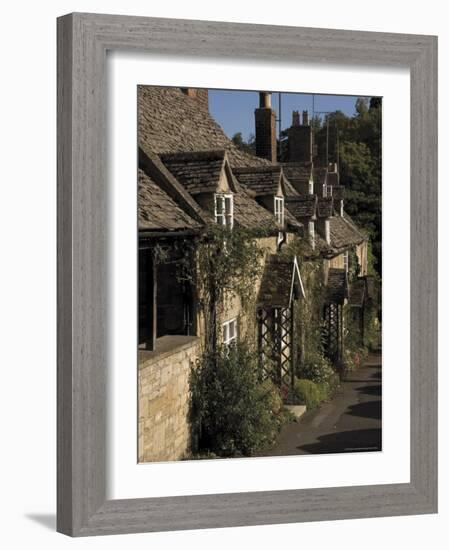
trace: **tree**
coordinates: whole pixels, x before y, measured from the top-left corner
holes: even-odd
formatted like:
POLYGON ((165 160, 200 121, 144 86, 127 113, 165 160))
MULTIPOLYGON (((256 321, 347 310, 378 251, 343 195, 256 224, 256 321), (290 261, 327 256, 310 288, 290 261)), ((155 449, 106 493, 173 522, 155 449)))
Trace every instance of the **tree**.
POLYGON ((253 134, 250 134, 248 141, 244 141, 243 137, 241 132, 237 132, 231 137, 232 141, 237 148, 245 152, 250 154, 255 155, 255 138, 253 134))
POLYGON ((369 100, 365 98, 359 98, 356 103, 354 116, 349 117, 340 111, 336 111, 327 115, 321 126, 316 125, 315 140, 318 151, 318 160, 321 165, 327 162, 340 162, 340 181, 346 188, 345 209, 361 227, 369 232, 372 242, 377 271, 381 273, 381 192, 382 170, 382 134, 381 130, 382 110, 382 98, 374 97, 369 100))

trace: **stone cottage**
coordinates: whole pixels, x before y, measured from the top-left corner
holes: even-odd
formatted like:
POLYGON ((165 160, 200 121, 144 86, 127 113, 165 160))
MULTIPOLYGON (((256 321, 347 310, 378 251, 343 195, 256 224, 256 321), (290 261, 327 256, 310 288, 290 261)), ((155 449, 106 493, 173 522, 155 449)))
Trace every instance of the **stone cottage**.
POLYGON ((363 339, 363 308, 367 295, 367 238, 344 212, 344 189, 339 181, 338 168, 335 164, 324 167, 314 165, 312 132, 307 115, 294 112, 288 140, 288 162, 277 163, 276 120, 269 93, 260 93, 260 107, 255 111, 256 155, 251 155, 238 149, 208 112, 208 90, 148 87, 142 85, 138 90, 138 136, 139 158, 138 181, 139 279, 139 462, 181 459, 189 449, 188 403, 190 370, 200 352, 206 333, 204 317, 201 311, 201 297, 195 285, 177 276, 184 249, 208 226, 215 224, 231 229, 239 227, 249 230, 267 229, 259 242, 265 252, 261 277, 257 284, 257 301, 251 319, 246 318, 237 298, 231 300, 220 312, 220 337, 224 345, 229 345, 254 325, 262 363, 268 345, 275 359, 278 384, 294 376, 296 358, 293 303, 308 295, 301 277, 300 258, 286 259, 279 253, 286 244, 296 239, 307 241, 310 250, 321 261, 328 292, 323 314, 327 324, 327 353, 336 361, 341 359, 344 346, 344 307, 350 307, 358 321, 363 339), (359 277, 353 293, 348 285, 350 250, 355 253, 359 266, 359 277))

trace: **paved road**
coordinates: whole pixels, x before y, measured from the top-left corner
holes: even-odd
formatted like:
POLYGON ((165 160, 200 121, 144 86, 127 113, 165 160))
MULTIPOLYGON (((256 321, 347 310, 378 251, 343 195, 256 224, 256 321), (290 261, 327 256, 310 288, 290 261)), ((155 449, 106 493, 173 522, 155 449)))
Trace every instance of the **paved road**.
POLYGON ((283 428, 276 444, 270 451, 261 453, 262 456, 273 456, 307 454, 355 452, 381 450, 381 382, 382 378, 380 354, 370 354, 363 366, 348 375, 347 379, 332 401, 321 406, 316 410, 306 412, 298 422, 290 423, 283 428))

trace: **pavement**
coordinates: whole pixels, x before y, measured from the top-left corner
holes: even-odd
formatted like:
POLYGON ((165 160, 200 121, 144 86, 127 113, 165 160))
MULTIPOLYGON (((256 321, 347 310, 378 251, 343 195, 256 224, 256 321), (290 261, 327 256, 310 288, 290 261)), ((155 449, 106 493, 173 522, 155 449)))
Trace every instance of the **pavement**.
POLYGON ((382 372, 381 365, 381 352, 370 354, 363 365, 349 374, 330 402, 322 404, 319 408, 307 412, 296 422, 289 423, 282 428, 276 443, 272 448, 263 452, 259 456, 278 456, 308 454, 381 451, 381 414, 382 410, 381 395, 382 372))

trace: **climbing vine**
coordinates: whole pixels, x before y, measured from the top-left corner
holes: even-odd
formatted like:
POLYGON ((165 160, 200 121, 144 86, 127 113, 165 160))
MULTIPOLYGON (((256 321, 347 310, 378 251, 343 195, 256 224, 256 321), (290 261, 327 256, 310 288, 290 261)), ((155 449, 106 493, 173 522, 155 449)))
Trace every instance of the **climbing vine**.
POLYGON ((309 358, 324 357, 323 340, 323 306, 325 302, 326 291, 322 261, 319 261, 319 256, 303 254, 310 251, 303 239, 295 239, 282 249, 282 254, 288 258, 297 258, 305 293, 305 298, 296 301, 294 305, 295 331, 298 336, 296 353, 298 358, 297 364, 299 373, 309 358))
POLYGON ((261 276, 263 268, 263 258, 267 251, 260 245, 260 239, 270 235, 270 227, 263 230, 253 231, 238 227, 231 230, 220 225, 210 225, 196 239, 181 241, 176 245, 182 250, 182 258, 179 264, 179 278, 190 283, 197 293, 198 305, 203 317, 205 338, 204 349, 209 352, 215 350, 220 334, 220 317, 232 303, 236 299, 240 301, 240 315, 246 316, 249 322, 254 319, 257 282, 261 276))

